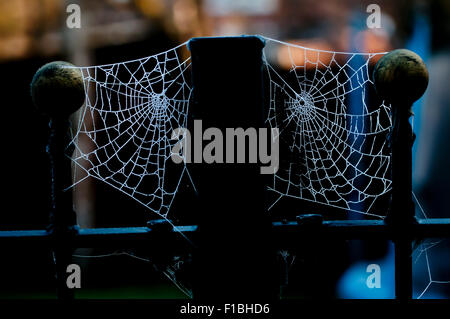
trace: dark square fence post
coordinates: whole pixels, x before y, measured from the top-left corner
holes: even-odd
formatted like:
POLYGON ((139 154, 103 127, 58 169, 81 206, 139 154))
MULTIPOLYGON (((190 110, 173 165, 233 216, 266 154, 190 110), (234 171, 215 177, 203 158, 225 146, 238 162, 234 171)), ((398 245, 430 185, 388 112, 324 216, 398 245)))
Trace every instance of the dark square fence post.
MULTIPOLYGON (((275 254, 270 237, 271 223, 264 209, 264 176, 260 172, 260 164, 247 163, 214 163, 210 164, 196 163, 190 165, 199 194, 199 231, 199 249, 194 258, 196 272, 194 291, 194 297, 223 300, 251 298, 267 300, 276 296, 275 281, 275 254)), ((220 129, 224 136, 227 128, 259 129, 264 127, 263 72, 262 53, 265 43, 260 37, 253 36, 218 38, 194 38, 189 43, 192 60, 193 88, 193 104, 191 108, 192 122, 202 120, 203 131, 211 126, 220 129)))

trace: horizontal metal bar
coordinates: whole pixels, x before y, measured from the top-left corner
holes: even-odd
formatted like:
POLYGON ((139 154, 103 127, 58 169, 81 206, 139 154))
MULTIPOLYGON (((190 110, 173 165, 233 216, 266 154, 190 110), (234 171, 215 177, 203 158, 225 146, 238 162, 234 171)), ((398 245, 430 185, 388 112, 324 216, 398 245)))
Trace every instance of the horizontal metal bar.
MULTIPOLYGON (((273 239, 281 243, 294 243, 301 239, 313 238, 318 236, 329 239, 335 238, 340 239, 394 239, 398 237, 395 228, 385 224, 384 220, 333 220, 314 225, 299 223, 295 221, 273 223, 273 239)), ((90 229, 79 229, 70 240, 74 247, 91 247, 99 245, 123 246, 148 245, 149 240, 163 240, 168 245, 175 243, 179 244, 183 242, 181 234, 195 242, 195 234, 198 226, 192 225, 190 226, 177 226, 170 232, 155 231, 147 227, 94 228, 90 229)), ((413 238, 445 238, 450 237, 450 218, 439 219, 420 219, 408 232, 402 231, 402 236, 406 233, 413 238)), ((14 230, 10 231, 0 231, 0 244, 11 243, 41 244, 56 245, 52 235, 45 230, 14 230)))
MULTIPOLYGON (((186 242, 181 235, 191 239, 198 226, 176 226, 169 232, 163 232, 145 227, 130 227, 108 228, 79 229, 69 238, 64 241, 64 245, 70 245, 74 247, 90 247, 103 246, 126 247, 134 247, 148 245, 149 241, 161 242, 163 239, 166 247, 178 243, 177 247, 181 248, 186 242)), ((49 232, 45 230, 12 230, 8 231, 0 231, 0 245, 11 244, 41 245, 54 246, 58 245, 58 239, 49 232)))
POLYGON ((0 231, 0 241, 10 240, 13 241, 29 241, 33 240, 40 241, 47 240, 50 238, 49 233, 45 230, 9 230, 5 231, 0 231))
POLYGON ((431 218, 429 219, 419 219, 418 224, 413 226, 414 230, 413 231, 414 235, 420 238, 446 238, 450 237, 450 218, 431 218))
POLYGON ((169 246, 173 246, 179 249, 186 244, 186 240, 183 240, 183 236, 187 238, 192 239, 197 229, 197 226, 193 225, 191 226, 176 226, 170 231, 166 232, 156 231, 146 227, 134 227, 112 228, 104 228, 82 229, 79 230, 77 235, 74 236, 73 242, 75 247, 89 247, 99 245, 126 246, 130 245, 135 246, 147 246, 149 241, 154 241, 158 243, 164 242, 165 250, 169 246))
POLYGON ((274 229, 274 238, 277 242, 277 247, 293 247, 300 241, 304 241, 313 239, 342 239, 349 240, 353 239, 370 240, 376 239, 391 240, 402 238, 410 239, 441 238, 446 238, 450 237, 450 218, 444 219, 419 219, 416 224, 411 225, 410 228, 404 227, 400 230, 394 226, 387 224, 382 220, 345 220, 325 221, 321 224, 315 225, 303 225, 296 222, 277 222, 273 223, 274 229))
POLYGON ((331 221, 323 221, 323 223, 314 225, 298 223, 296 221, 284 222, 273 222, 274 239, 284 242, 296 242, 300 239, 305 240, 309 238, 313 239, 318 237, 322 238, 359 239, 381 238, 385 239, 389 237, 389 230, 382 220, 335 220, 331 221))

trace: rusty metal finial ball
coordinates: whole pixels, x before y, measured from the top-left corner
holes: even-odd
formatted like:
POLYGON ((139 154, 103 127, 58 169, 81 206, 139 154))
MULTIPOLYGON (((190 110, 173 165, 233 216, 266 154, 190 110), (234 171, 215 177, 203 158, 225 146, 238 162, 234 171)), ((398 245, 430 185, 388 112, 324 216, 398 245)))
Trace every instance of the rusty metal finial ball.
POLYGON ((53 118, 60 118, 67 117, 79 109, 85 101, 85 94, 82 74, 80 70, 70 63, 59 61, 46 64, 39 69, 34 76, 31 83, 31 94, 33 102, 38 109, 45 114, 53 118))
POLYGON ((376 90, 380 97, 389 102, 405 104, 411 104, 421 97, 424 93, 428 84, 429 75, 425 64, 418 54, 406 49, 398 49, 388 53, 378 61, 374 69, 373 78, 375 84, 376 90))

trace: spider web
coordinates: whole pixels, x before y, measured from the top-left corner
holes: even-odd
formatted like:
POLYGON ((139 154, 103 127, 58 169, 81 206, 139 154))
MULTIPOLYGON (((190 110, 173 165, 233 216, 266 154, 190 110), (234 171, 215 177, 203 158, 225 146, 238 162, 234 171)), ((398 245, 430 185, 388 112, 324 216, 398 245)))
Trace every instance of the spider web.
POLYGON ((72 142, 75 147, 73 161, 75 165, 74 186, 89 177, 95 178, 117 189, 143 205, 156 214, 166 219, 171 205, 183 175, 186 171, 186 165, 174 165, 171 159, 171 151, 175 141, 171 140, 171 132, 178 127, 186 127, 186 123, 191 89, 185 76, 190 64, 190 58, 182 60, 179 55, 178 50, 186 45, 185 43, 171 50, 144 58, 120 63, 80 68, 83 75, 86 95, 86 102, 79 119, 78 128, 72 142))
POLYGON ((371 91, 373 87, 369 66, 382 56, 382 53, 367 54, 335 52, 311 49, 266 38, 265 68, 269 84, 269 98, 270 104, 267 120, 270 127, 279 129, 280 148, 289 150, 280 154, 281 163, 269 189, 277 195, 270 208, 274 206, 281 198, 288 197, 295 198, 382 218, 386 209, 377 209, 377 203, 385 200, 391 188, 390 169, 390 155, 387 137, 391 125, 390 107, 382 101, 373 102, 371 91), (285 72, 271 61, 271 47, 285 62, 285 72))

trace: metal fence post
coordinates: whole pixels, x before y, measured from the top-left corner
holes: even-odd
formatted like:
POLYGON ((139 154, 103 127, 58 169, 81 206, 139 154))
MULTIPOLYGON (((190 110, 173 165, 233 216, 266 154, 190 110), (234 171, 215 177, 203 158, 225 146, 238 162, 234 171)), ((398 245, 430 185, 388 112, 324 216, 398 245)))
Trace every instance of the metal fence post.
POLYGON ((50 132, 47 148, 50 164, 50 175, 51 181, 49 223, 47 230, 52 241, 58 299, 68 300, 74 297, 73 290, 69 289, 66 283, 66 268, 71 263, 72 253, 72 246, 71 239, 77 230, 76 223, 76 216, 73 210, 72 199, 72 192, 63 190, 72 184, 70 159, 66 155, 66 149, 68 142, 69 116, 79 108, 84 102, 84 86, 81 72, 68 63, 62 62, 53 62, 43 66, 36 72, 31 84, 31 94, 36 107, 50 118, 49 122, 50 132))
POLYGON ((415 210, 412 198, 412 154, 411 149, 415 138, 409 120, 412 114, 412 103, 422 96, 426 89, 428 82, 428 73, 425 65, 418 55, 408 50, 401 49, 390 52, 377 63, 374 73, 374 80, 378 94, 392 105, 392 125, 391 132, 389 137, 390 141, 392 161, 391 167, 392 177, 392 191, 390 208, 385 221, 388 226, 393 228, 395 251, 395 291, 396 299, 403 300, 412 300, 413 281, 412 274, 412 243, 413 239, 412 229, 417 222, 415 218, 415 210))
MULTIPOLYGON (((189 166, 199 194, 198 205, 198 228, 199 249, 194 256, 195 272, 194 298, 221 300, 253 299, 258 300, 271 299, 275 295, 274 272, 275 256, 270 237, 271 222, 264 210, 264 176, 260 172, 260 164, 247 163, 194 163, 189 166)), ((265 42, 257 36, 241 36, 243 37, 195 38, 189 42, 192 60, 193 88, 193 102, 191 113, 194 121, 201 121, 204 130, 211 127, 220 129, 226 139, 226 128, 253 128, 257 130, 264 127, 263 78, 262 51, 265 42)))

